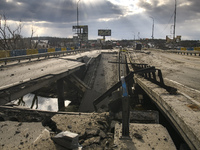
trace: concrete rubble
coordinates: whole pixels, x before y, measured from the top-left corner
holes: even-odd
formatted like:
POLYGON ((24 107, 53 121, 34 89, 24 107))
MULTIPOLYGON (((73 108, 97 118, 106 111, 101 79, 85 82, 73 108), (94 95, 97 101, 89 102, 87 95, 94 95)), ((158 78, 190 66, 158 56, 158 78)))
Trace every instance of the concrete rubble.
POLYGON ((74 149, 79 147, 78 140, 78 134, 67 131, 63 132, 61 132, 55 136, 53 137, 52 138, 53 141, 59 145, 60 145, 66 148, 70 149, 74 149))
POLYGON ((94 113, 79 113, 75 114, 69 115, 64 115, 58 114, 52 117, 52 121, 55 122, 56 126, 57 126, 57 130, 66 131, 68 131, 79 134, 79 143, 83 148, 84 149, 100 149, 104 147, 109 149, 112 145, 113 141, 113 133, 109 132, 109 126, 110 128, 109 121, 109 113, 98 113, 100 114, 94 113))
POLYGON ((162 125, 158 124, 132 124, 131 122, 130 127, 130 136, 129 138, 125 137, 127 138, 122 137, 122 126, 121 124, 117 124, 115 125, 114 144, 115 145, 114 149, 118 150, 118 149, 137 150, 176 150, 176 148, 167 130, 162 125))
POLYGON ((57 145, 55 145, 51 138, 50 132, 44 127, 42 125, 40 122, 35 122, 29 123, 23 122, 7 121, 3 121, 5 122, 0 122, 0 149, 3 150, 17 150, 19 149, 24 150, 31 149, 35 150, 38 149, 47 150, 52 149, 64 150, 63 148, 57 145))

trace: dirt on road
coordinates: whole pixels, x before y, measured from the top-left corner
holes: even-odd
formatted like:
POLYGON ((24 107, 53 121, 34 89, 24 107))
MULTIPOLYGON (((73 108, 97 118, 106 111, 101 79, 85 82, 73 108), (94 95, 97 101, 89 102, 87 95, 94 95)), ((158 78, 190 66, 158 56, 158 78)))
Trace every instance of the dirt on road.
POLYGON ((151 66, 155 66, 157 69, 161 69, 164 79, 165 83, 171 86, 178 88, 179 91, 184 93, 186 94, 193 99, 199 102, 200 102, 200 83, 199 85, 200 77, 200 58, 197 56, 191 56, 181 55, 170 53, 166 51, 158 50, 146 50, 148 51, 135 52, 131 54, 132 60, 133 60, 137 63, 145 63, 151 66))

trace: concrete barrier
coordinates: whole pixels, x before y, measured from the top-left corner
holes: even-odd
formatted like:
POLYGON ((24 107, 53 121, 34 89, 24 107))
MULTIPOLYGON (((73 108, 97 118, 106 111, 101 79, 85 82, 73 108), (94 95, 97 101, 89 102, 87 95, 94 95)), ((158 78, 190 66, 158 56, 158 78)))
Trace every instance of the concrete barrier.
POLYGON ((199 106, 195 103, 183 95, 180 94, 176 95, 171 95, 165 90, 145 79, 144 78, 136 77, 135 79, 136 81, 139 85, 149 96, 152 100, 164 114, 167 118, 169 118, 172 123, 183 138, 190 148, 191 150, 195 150, 199 149, 200 141, 200 126, 199 122, 200 118, 200 106, 199 106))

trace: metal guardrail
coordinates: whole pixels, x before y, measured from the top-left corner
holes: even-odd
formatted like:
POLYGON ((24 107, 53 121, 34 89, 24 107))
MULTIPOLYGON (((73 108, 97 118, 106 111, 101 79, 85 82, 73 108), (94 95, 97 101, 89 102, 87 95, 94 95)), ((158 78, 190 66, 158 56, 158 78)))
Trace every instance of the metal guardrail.
POLYGON ((12 61, 16 61, 20 62, 22 60, 28 60, 30 61, 31 59, 38 58, 38 59, 42 57, 47 58, 49 58, 51 56, 58 56, 68 54, 80 53, 81 52, 89 51, 89 49, 79 49, 81 50, 76 50, 64 51, 50 52, 37 54, 27 55, 20 56, 10 57, 4 58, 0 58, 0 62, 4 62, 6 66, 7 62, 12 61))
MULTIPOLYGON (((155 84, 156 84, 165 89, 171 94, 176 94, 177 90, 178 89, 165 85, 162 74, 162 71, 160 69, 156 69, 155 67, 155 70, 143 73, 139 73, 140 76, 141 74, 141 76, 155 84)), ((141 64, 133 63, 132 66, 133 69, 137 71, 138 70, 152 67, 150 66, 147 64, 141 64)), ((155 66, 151 66, 153 67, 155 66)))
POLYGON ((194 51, 184 50, 186 51, 182 50, 168 50, 167 52, 175 53, 180 54, 189 55, 193 55, 198 56, 196 55, 200 56, 200 51, 194 51))

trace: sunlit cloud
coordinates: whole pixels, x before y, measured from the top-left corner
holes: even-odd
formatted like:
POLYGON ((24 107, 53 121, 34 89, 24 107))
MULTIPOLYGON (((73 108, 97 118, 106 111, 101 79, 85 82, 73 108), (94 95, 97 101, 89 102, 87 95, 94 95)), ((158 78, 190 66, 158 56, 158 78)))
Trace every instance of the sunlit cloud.
POLYGON ((123 15, 125 16, 135 14, 141 13, 145 10, 143 8, 139 7, 138 8, 137 2, 138 4, 139 0, 108 0, 111 2, 116 5, 120 6, 122 9, 124 13, 123 15))
POLYGON ((107 22, 117 20, 120 18, 99 18, 98 21, 101 22, 107 22))
POLYGON ((14 1, 12 0, 6 0, 7 3, 12 2, 14 1))
MULTIPOLYGON (((152 19, 149 16, 153 17, 155 21, 155 38, 165 38, 166 35, 170 34, 170 28, 173 23, 173 17, 175 0, 80 0, 78 4, 79 8, 79 24, 88 25, 89 29, 89 38, 98 37, 97 31, 100 29, 107 28, 112 29, 112 39, 120 39, 125 38, 129 39, 133 37, 133 31, 136 36, 139 31, 141 37, 147 38, 151 36, 152 19)), ((77 4, 78 0, 42 0, 38 1, 32 0, 22 0, 18 1, 10 0, 1 0, 0 10, 0 14, 5 13, 9 24, 13 29, 20 23, 20 19, 24 25, 22 31, 22 36, 27 37, 31 35, 32 26, 35 31, 35 35, 42 36, 72 37, 75 34, 72 30, 72 26, 77 24, 77 4)), ((199 0, 177 0, 177 34, 182 35, 182 37, 190 37, 190 39, 199 39, 198 28, 199 22, 198 18, 200 17, 199 0)))
POLYGON ((17 5, 22 5, 22 3, 21 2, 17 2, 17 5))
POLYGON ((185 2, 178 5, 180 6, 178 7, 189 6, 191 5, 191 2, 185 2))

